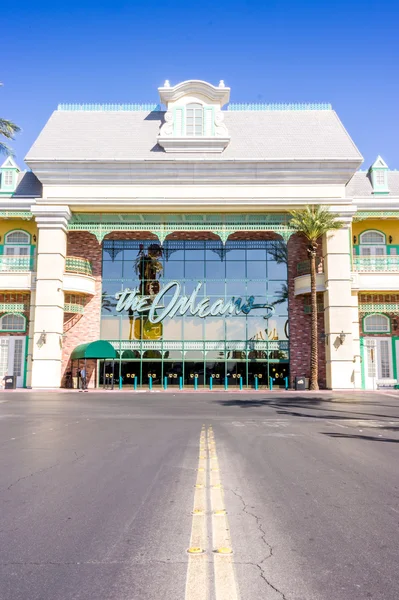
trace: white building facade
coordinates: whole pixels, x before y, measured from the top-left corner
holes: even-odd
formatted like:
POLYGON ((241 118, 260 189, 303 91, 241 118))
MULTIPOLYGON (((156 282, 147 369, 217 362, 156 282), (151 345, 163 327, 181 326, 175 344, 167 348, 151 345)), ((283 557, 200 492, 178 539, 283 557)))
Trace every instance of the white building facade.
POLYGON ((253 387, 292 386, 296 377, 310 375, 309 269, 305 242, 289 228, 289 210, 319 203, 339 214, 346 226, 321 240, 318 272, 321 386, 333 389, 360 389, 395 384, 397 378, 395 325, 399 299, 394 298, 399 273, 394 242, 398 242, 399 179, 379 157, 369 172, 359 171, 363 158, 330 105, 237 105, 230 103, 230 88, 194 80, 159 88, 160 105, 62 105, 53 113, 25 159, 32 172, 21 173, 11 158, 1 166, 0 210, 0 289, 1 297, 0 376, 15 375, 17 387, 54 388, 78 384, 77 373, 85 363, 89 386, 146 387, 253 387))

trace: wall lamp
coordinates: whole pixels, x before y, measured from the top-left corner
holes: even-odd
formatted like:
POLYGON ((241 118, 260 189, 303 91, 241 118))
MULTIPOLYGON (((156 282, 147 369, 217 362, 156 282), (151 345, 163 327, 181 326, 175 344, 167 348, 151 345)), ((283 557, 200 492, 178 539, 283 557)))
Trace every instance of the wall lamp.
POLYGON ((395 332, 398 328, 398 323, 397 319, 393 319, 393 328, 395 332))
POLYGON ((45 344, 46 344, 47 339, 47 335, 45 331, 46 330, 43 330, 37 342, 37 344, 39 347, 40 348, 45 344))
POLYGON ((33 241, 36 242, 37 240, 37 239, 36 235, 33 235, 33 241))
POLYGON ((356 244, 357 240, 357 238, 354 234, 353 239, 353 244, 356 244))
POLYGON ((389 243, 391 244, 393 240, 393 238, 390 234, 389 239, 389 243))
POLYGON ((339 337, 340 344, 343 345, 343 342, 344 344, 346 338, 346 334, 342 331, 341 332, 338 337, 339 337))

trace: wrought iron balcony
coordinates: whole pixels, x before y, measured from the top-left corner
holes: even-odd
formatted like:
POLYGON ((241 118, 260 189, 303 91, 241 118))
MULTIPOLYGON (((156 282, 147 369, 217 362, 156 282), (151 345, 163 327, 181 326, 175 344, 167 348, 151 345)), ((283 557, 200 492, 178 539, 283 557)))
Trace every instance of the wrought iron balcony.
POLYGON ((92 266, 90 261, 84 258, 77 257, 71 256, 67 256, 66 259, 65 271, 68 273, 72 273, 81 274, 85 275, 92 276, 92 266))
MULTIPOLYGON (((310 273, 310 260, 305 260, 307 261, 302 261, 298 263, 297 264, 297 275, 300 276, 305 275, 309 275, 310 273)), ((316 273, 323 273, 324 271, 323 266, 323 262, 321 257, 317 257, 316 260, 316 273)))
POLYGON ((353 271, 366 273, 379 272, 399 272, 399 255, 385 255, 381 256, 357 256, 353 257, 353 271))
POLYGON ((13 272, 11 273, 20 272, 28 272, 33 270, 34 266, 34 258, 30 256, 16 256, 2 255, 0 258, 0 272, 13 272))

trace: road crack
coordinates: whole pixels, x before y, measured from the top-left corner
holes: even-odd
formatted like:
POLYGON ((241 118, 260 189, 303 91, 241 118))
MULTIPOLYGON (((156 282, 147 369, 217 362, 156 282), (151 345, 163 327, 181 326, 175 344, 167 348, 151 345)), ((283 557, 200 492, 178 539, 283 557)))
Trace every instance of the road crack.
POLYGON ((19 478, 14 482, 11 483, 7 488, 7 490, 11 490, 11 488, 19 483, 19 482, 34 476, 52 469, 60 464, 59 462, 56 463, 48 467, 43 468, 33 472, 25 476, 19 478))
POLYGON ((263 565, 266 561, 274 556, 273 552, 273 548, 271 544, 266 540, 266 533, 262 525, 261 518, 257 515, 249 510, 249 508, 242 495, 235 490, 231 489, 229 490, 242 502, 243 508, 243 512, 255 519, 256 524, 257 528, 260 533, 261 540, 266 547, 268 551, 268 553, 260 562, 256 563, 251 562, 245 564, 248 564, 258 568, 260 572, 260 576, 265 582, 268 586, 281 596, 282 600, 288 600, 284 593, 277 588, 267 579, 263 565))

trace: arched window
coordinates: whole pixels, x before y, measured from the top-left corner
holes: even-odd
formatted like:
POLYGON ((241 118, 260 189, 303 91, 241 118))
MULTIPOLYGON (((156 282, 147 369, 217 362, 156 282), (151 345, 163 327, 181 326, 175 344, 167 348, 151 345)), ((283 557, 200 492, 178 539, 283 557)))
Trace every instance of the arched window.
POLYGON ((365 317, 363 323, 363 329, 364 333, 390 333, 390 322, 389 318, 385 315, 381 314, 373 314, 365 317))
POLYGON ((11 314, 6 314, 1 317, 0 322, 0 331, 19 332, 24 332, 26 329, 26 319, 23 315, 10 313, 11 314))
POLYGON ((385 235, 382 233, 378 231, 374 231, 370 230, 370 231, 363 232, 360 236, 360 243, 369 245, 372 244, 379 244, 377 245, 385 244, 385 235))
POLYGON ((203 106, 199 103, 191 103, 186 106, 186 136, 203 136, 203 106))
POLYGON ((24 231, 17 230, 8 233, 5 237, 5 241, 4 254, 11 256, 29 256, 30 252, 30 235, 24 231))
POLYGON ((360 254, 366 256, 381 256, 387 254, 386 247, 386 239, 384 234, 378 231, 370 230, 369 231, 363 232, 360 236, 360 254))

